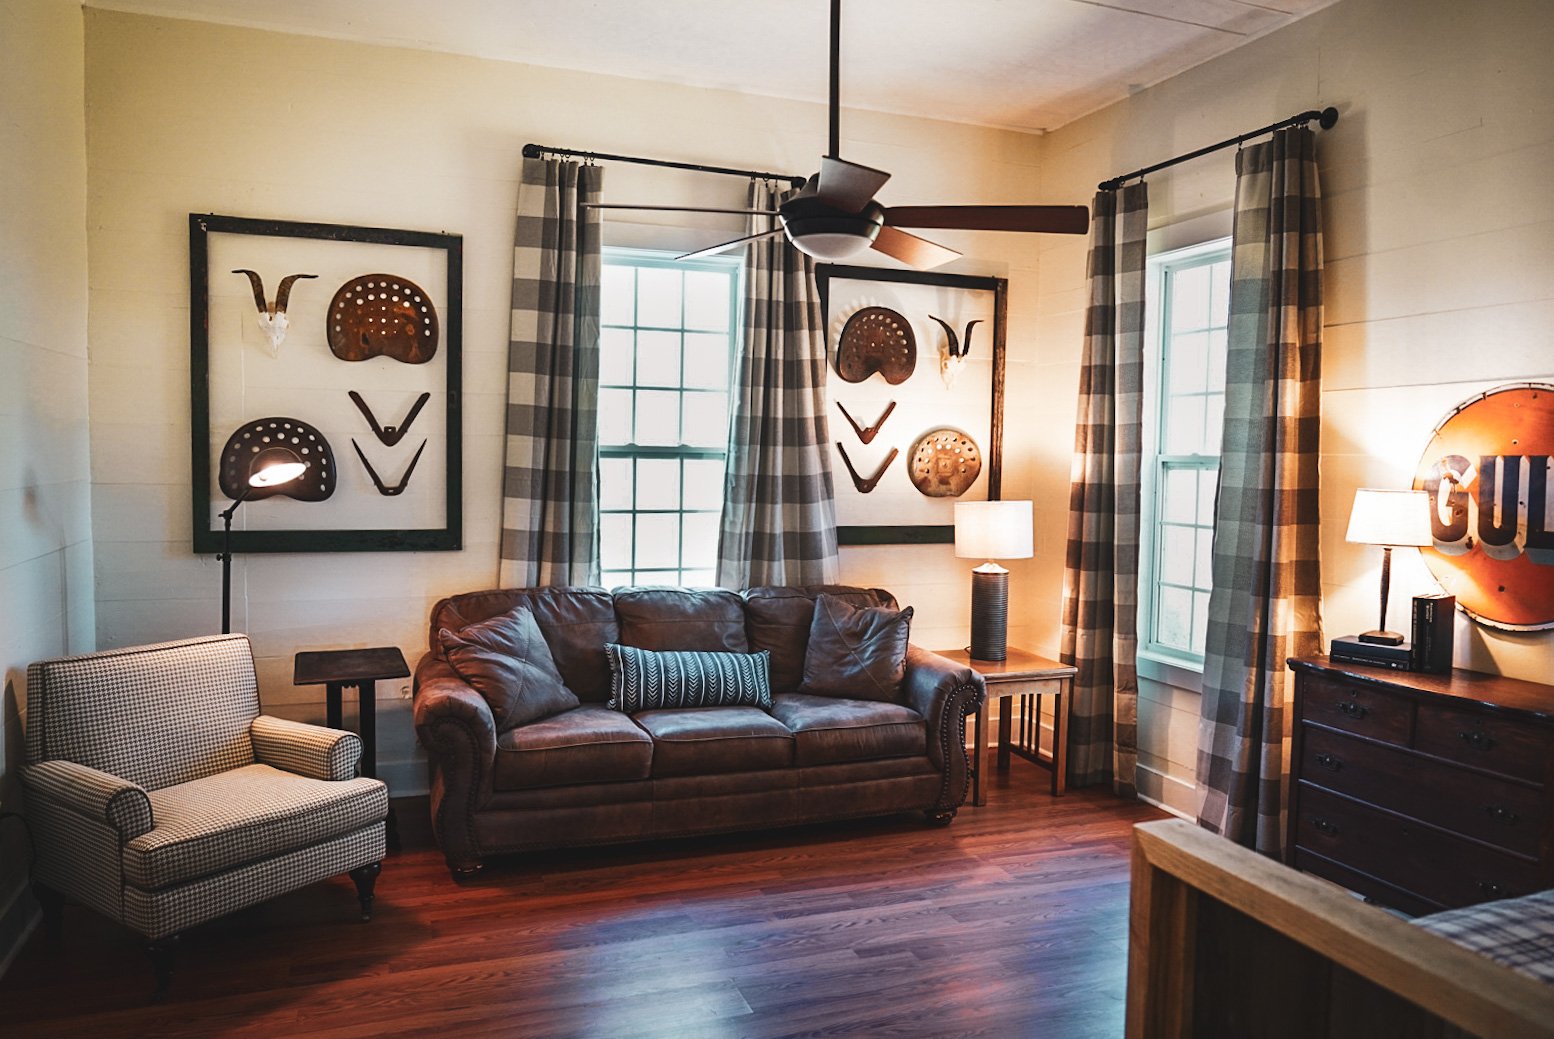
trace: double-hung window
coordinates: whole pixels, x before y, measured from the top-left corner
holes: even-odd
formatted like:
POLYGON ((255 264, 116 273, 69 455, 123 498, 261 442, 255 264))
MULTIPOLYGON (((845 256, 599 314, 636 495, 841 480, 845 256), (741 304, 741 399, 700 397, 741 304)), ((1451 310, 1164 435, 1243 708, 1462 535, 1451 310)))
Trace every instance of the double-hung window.
POLYGON ((730 378, 739 329, 740 269, 739 257, 681 261, 669 254, 606 248, 602 269, 599 413, 601 571, 605 586, 658 584, 707 587, 714 583, 730 417, 730 378))
POLYGON ((1145 476, 1149 491, 1145 513, 1146 577, 1142 595, 1144 650, 1191 667, 1202 667, 1212 576, 1212 539, 1223 422, 1230 273, 1230 242, 1221 240, 1160 255, 1150 260, 1152 310, 1148 336, 1158 362, 1152 372, 1153 427, 1145 446, 1153 445, 1152 456, 1146 456, 1145 476))

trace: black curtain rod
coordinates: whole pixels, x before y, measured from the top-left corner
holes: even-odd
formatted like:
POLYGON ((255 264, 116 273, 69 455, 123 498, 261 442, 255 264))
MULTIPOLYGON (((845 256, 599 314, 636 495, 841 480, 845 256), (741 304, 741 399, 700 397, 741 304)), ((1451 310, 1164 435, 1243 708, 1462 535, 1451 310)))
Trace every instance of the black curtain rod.
POLYGON ((1328 107, 1321 110, 1309 110, 1266 126, 1132 172, 1102 182, 1097 186, 1101 190, 1114 190, 1120 188, 1125 182, 1228 147, 1239 145, 1246 141, 1287 127, 1300 126, 1316 120, 1324 131, 1335 125, 1339 114, 1336 108, 1328 107))
POLYGON ((540 158, 545 155, 572 156, 595 160, 617 161, 651 166, 671 168, 765 180, 788 181, 794 187, 802 187, 806 181, 806 177, 673 161, 560 148, 528 143, 522 148, 522 155, 526 158, 540 158))

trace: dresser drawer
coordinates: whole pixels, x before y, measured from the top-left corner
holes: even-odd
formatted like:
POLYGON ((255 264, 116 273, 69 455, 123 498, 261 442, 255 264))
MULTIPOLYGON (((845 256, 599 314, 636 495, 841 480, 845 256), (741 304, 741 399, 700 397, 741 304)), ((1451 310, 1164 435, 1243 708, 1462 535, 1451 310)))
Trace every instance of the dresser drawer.
POLYGON ((1420 758, 1409 751, 1371 744, 1309 725, 1304 729, 1299 775, 1305 781, 1536 859, 1539 852, 1544 811, 1544 793, 1538 789, 1420 758))
POLYGON ((1455 907, 1530 893, 1540 888, 1537 866, 1362 805, 1338 795, 1301 783, 1296 830, 1298 846, 1442 906, 1455 907))
POLYGON ((1551 743, 1551 730, 1543 726, 1499 718, 1476 712, 1422 703, 1418 707, 1415 747, 1423 752, 1536 783, 1544 783, 1554 747, 1551 743))
POLYGON ((1307 676, 1300 684, 1301 715, 1306 720, 1396 744, 1408 744, 1412 733, 1414 708, 1412 701, 1357 685, 1342 683, 1318 676, 1307 676))

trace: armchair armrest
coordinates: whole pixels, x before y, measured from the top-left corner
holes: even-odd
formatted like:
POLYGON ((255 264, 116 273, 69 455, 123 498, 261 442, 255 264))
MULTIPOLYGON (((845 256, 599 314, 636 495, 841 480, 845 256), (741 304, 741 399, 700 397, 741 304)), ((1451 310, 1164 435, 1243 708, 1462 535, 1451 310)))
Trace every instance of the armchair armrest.
POLYGON ((250 735, 256 759, 260 762, 285 771, 320 780, 341 781, 353 778, 362 753, 362 743, 356 733, 261 714, 251 722, 250 735))
POLYGON ((496 731, 493 715, 486 700, 459 677, 450 665, 428 653, 418 664, 415 675, 414 720, 418 738, 432 761, 431 798, 433 825, 450 867, 458 872, 478 867, 480 854, 474 831, 474 815, 490 796, 492 771, 496 752, 496 731))
POLYGON ((903 687, 906 703, 927 720, 928 749, 930 760, 944 772, 944 780, 936 810, 950 814, 963 803, 969 786, 970 762, 965 751, 965 718, 976 711, 985 697, 985 681, 975 671, 915 645, 908 646, 903 687))
POLYGON ((69 760, 51 760, 24 767, 22 777, 30 796, 37 797, 113 828, 123 844, 154 829, 152 806, 146 791, 140 785, 102 771, 69 760))

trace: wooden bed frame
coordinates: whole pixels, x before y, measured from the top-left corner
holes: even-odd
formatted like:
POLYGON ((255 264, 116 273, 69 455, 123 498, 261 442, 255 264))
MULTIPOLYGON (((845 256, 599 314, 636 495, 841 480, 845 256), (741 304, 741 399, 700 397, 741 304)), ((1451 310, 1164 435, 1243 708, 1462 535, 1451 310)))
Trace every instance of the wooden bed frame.
POLYGON ((1547 986, 1360 900, 1329 882, 1296 871, 1184 821, 1175 819, 1137 825, 1134 830, 1126 1034, 1129 1039, 1432 1039, 1474 1035, 1483 1039, 1554 1037, 1554 986, 1547 986))

